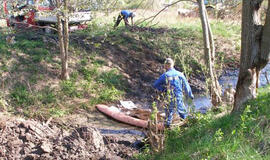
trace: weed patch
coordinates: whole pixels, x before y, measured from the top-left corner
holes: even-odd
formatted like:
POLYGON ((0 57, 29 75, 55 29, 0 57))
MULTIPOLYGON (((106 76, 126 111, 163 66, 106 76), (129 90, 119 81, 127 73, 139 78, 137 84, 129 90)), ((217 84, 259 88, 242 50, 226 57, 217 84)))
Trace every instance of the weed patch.
POLYGON ((68 112, 58 107, 52 107, 54 108, 50 108, 49 111, 50 115, 54 116, 55 117, 61 117, 67 114, 68 112))
POLYGON ((97 76, 98 71, 97 68, 91 68, 83 67, 81 68, 80 68, 79 72, 83 75, 84 79, 88 81, 92 81, 93 80, 93 76, 94 78, 96 74, 97 76))
POLYGON ((61 90, 64 95, 68 97, 80 97, 81 95, 79 91, 78 92, 77 87, 74 81, 66 80, 67 81, 62 81, 60 85, 61 90))
POLYGON ((91 98, 89 103, 92 105, 98 104, 100 103, 104 103, 113 102, 121 98, 124 94, 124 92, 116 89, 117 88, 111 87, 106 87, 108 88, 103 88, 99 90, 98 94, 96 94, 96 96, 91 98))
POLYGON ((100 74, 97 78, 97 80, 98 82, 103 84, 109 87, 112 87, 117 88, 121 90, 123 90, 125 86, 126 85, 122 85, 125 83, 122 75, 116 73, 116 70, 112 70, 108 72, 104 72, 100 74))
POLYGON ((1 57, 5 55, 6 56, 10 56, 11 54, 10 50, 9 52, 9 47, 8 46, 5 42, 5 39, 4 41, 1 37, 0 40, 1 41, 0 44, 1 57))
POLYGON ((215 159, 254 159, 265 160, 270 157, 269 146, 269 135, 270 131, 269 127, 270 117, 268 113, 270 110, 268 106, 270 102, 270 91, 269 93, 270 86, 259 89, 259 96, 254 100, 252 100, 246 104, 245 110, 240 113, 235 113, 216 119, 209 113, 205 115, 197 114, 198 122, 183 130, 172 130, 167 133, 166 144, 166 148, 164 152, 160 154, 151 156, 147 155, 140 158, 143 159, 148 156, 146 159, 215 159))
POLYGON ((46 87, 42 89, 39 93, 38 98, 38 100, 44 104, 44 105, 48 104, 55 103, 57 99, 55 92, 55 90, 50 88, 48 87, 50 86, 46 86, 46 87))
POLYGON ((33 104, 34 102, 34 100, 30 92, 26 86, 27 85, 25 85, 21 83, 17 83, 13 89, 10 94, 10 98, 11 98, 13 103, 15 103, 15 105, 19 106, 23 106, 25 107, 33 104))

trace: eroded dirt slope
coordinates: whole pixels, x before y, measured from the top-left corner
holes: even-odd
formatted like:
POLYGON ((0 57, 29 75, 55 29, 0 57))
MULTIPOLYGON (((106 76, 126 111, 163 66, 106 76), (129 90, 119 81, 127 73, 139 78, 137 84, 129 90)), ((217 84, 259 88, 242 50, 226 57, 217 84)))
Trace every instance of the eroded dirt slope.
POLYGON ((16 117, 5 116, 1 113, 0 126, 0 159, 61 159, 109 159, 113 160, 120 159, 130 159, 135 153, 139 153, 138 141, 129 137, 108 135, 103 136, 97 129, 89 126, 79 126, 73 129, 67 131, 60 128, 55 125, 47 123, 48 124, 33 120, 26 120, 16 117))

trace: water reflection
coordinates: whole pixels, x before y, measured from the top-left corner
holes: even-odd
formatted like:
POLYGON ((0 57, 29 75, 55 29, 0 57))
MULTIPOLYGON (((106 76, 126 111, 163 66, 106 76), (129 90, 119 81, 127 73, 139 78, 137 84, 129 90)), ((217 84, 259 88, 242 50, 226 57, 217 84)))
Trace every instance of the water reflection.
POLYGON ((147 136, 141 131, 128 129, 115 130, 113 129, 99 129, 100 133, 103 134, 126 134, 135 135, 143 137, 147 136))
MULTIPOLYGON (((238 79, 238 75, 239 71, 237 70, 228 70, 219 78, 219 82, 222 87, 222 91, 223 93, 224 89, 228 88, 228 85, 232 85, 233 88, 236 88, 237 81, 238 79)), ((195 97, 192 105, 188 105, 195 107, 195 111, 201 112, 204 113, 209 109, 210 109, 212 105, 210 100, 209 96, 201 95, 201 94, 199 95, 195 95, 195 97)), ((264 69, 262 69, 260 76, 259 87, 261 87, 267 85, 267 79, 265 75, 265 72, 269 74, 267 74, 268 79, 270 79, 270 63, 268 63, 264 69)))

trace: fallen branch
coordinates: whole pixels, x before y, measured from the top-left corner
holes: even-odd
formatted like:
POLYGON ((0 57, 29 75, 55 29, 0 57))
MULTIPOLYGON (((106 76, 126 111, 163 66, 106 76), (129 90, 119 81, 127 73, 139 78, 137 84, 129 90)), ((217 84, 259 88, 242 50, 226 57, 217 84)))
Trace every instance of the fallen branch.
POLYGON ((53 118, 51 117, 46 121, 45 125, 48 125, 51 121, 53 118))
POLYGON ((34 25, 23 22, 14 22, 14 24, 20 24, 28 26, 24 28, 29 28, 34 27, 42 29, 47 29, 45 28, 51 29, 55 31, 57 31, 57 29, 49 26, 42 26, 34 25))

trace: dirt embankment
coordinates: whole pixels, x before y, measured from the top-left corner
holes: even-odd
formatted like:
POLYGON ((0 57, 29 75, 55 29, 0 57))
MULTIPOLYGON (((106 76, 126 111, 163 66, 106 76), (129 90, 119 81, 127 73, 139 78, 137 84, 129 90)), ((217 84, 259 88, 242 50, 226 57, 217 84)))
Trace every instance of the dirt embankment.
MULTIPOLYGON (((109 67, 114 67, 120 70, 125 77, 128 81, 130 92, 128 93, 133 100, 136 99, 140 101, 146 99, 150 100, 154 92, 152 86, 153 82, 164 72, 163 64, 166 57, 167 58, 166 54, 161 51, 161 47, 157 45, 154 47, 149 43, 144 42, 138 34, 139 33, 150 33, 153 35, 163 36, 166 33, 171 34, 176 33, 175 29, 162 28, 140 27, 130 28, 130 31, 124 31, 117 36, 113 35, 109 35, 108 37, 97 37, 89 39, 87 36, 81 36, 77 37, 78 41, 74 42, 89 50, 95 50, 95 47, 90 45, 86 45, 84 39, 88 39, 90 41, 94 44, 103 41, 99 50, 102 54, 99 55, 104 58, 110 65, 109 67), (124 44, 117 44, 119 37, 126 43, 124 44), (138 38, 134 38, 137 36, 138 38)), ((234 50, 226 39, 219 39, 216 46, 217 52, 224 52, 225 56, 231 59, 237 59, 234 61, 225 62, 222 65, 224 70, 233 68, 237 68, 239 56, 234 50)), ((202 70, 195 64, 191 70, 195 71, 190 74, 189 81, 193 92, 200 93, 205 91, 205 78, 203 74, 194 72, 197 70, 202 70)), ((176 65, 176 70, 182 71, 183 69, 176 65)), ((177 37, 172 40, 175 41, 180 41, 178 37, 177 37)), ((218 71, 222 73, 222 70, 218 71)))
POLYGON ((0 159, 60 159, 109 159, 113 160, 122 159, 130 159, 135 153, 139 153, 139 147, 137 142, 135 139, 129 138, 110 136, 104 136, 95 128, 87 126, 79 127, 66 131, 54 125, 38 122, 39 121, 21 119, 1 116, 0 123, 0 159))

